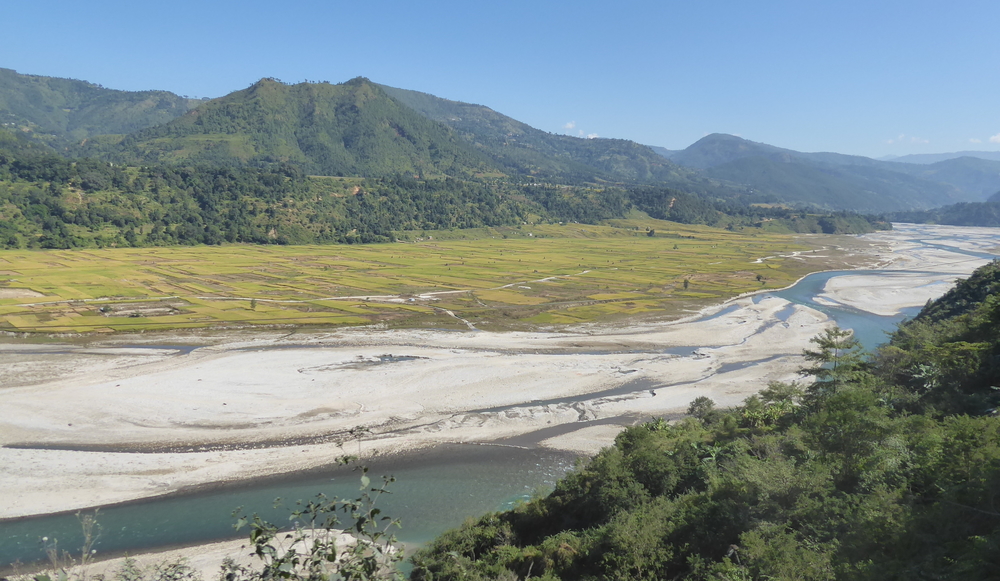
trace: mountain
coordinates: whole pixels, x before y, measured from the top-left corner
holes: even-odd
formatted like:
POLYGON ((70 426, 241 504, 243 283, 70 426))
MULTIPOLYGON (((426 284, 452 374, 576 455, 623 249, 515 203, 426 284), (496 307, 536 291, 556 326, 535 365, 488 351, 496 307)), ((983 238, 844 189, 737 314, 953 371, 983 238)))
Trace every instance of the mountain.
POLYGON ((668 159, 674 154, 681 150, 670 150, 666 148, 658 146, 646 146, 659 155, 668 159))
POLYGON ((774 200, 789 203, 805 204, 828 209, 848 209, 852 211, 878 213, 905 208, 926 208, 959 198, 951 187, 872 168, 857 168, 846 170, 833 166, 823 167, 801 162, 778 162, 765 158, 743 158, 738 160, 705 170, 706 175, 718 179, 742 183, 754 192, 754 197, 765 201, 774 200))
POLYGON ((657 181, 666 182, 686 179, 687 173, 648 147, 631 141, 618 139, 587 139, 550 133, 536 129, 484 106, 443 99, 426 93, 390 87, 382 85, 382 89, 393 98, 429 119, 448 125, 461 137, 488 156, 510 173, 567 181, 584 181, 603 178, 608 180, 648 182, 657 181))
POLYGON ((1000 163, 968 158, 927 166, 881 161, 864 157, 825 152, 805 153, 754 142, 730 135, 714 134, 705 137, 684 150, 672 152, 668 158, 683 165, 699 169, 707 177, 741 184, 760 198, 792 203, 805 203, 827 208, 874 212, 929 208, 958 202, 983 200, 987 192, 1000 188, 1000 163))
POLYGON ((970 157, 987 160, 1000 161, 1000 151, 959 151, 961 152, 930 154, 913 154, 901 156, 894 156, 891 161, 914 164, 930 164, 962 157, 970 157))
POLYGON ((270 78, 215 100, 193 101, 162 91, 133 92, 115 91, 82 81, 31 76, 0 68, 0 115, 21 141, 50 144, 65 155, 87 156, 125 164, 188 164, 263 167, 284 163, 295 165, 308 174, 373 177, 407 174, 421 177, 506 178, 518 183, 551 183, 569 185, 658 185, 715 199, 870 212, 919 209, 966 201, 979 201, 1000 188, 1000 161, 960 158, 924 165, 888 162, 834 153, 803 153, 720 134, 709 135, 683 150, 673 151, 619 139, 586 139, 543 132, 484 106, 448 100, 424 93, 378 85, 362 77, 340 84, 323 83, 287 85, 270 78))
POLYGON ((922 211, 897 212, 888 215, 888 219, 897 222, 938 224, 960 226, 991 227, 1000 227, 1000 194, 985 202, 960 203, 922 211))
POLYGON ((747 140, 736 136, 725 134, 710 134, 683 150, 676 150, 667 155, 668 158, 682 165, 701 169, 705 169, 749 157, 761 157, 781 162, 790 162, 794 160, 803 160, 832 165, 854 165, 870 167, 880 166, 881 162, 865 157, 826 152, 812 153, 805 153, 747 140))
POLYGON ((8 129, 17 130, 41 142, 60 147, 79 142, 95 135, 129 133, 170 121, 190 110, 201 101, 184 98, 165 91, 123 91, 108 89, 95 84, 77 80, 20 74, 13 70, 0 68, 0 125, 8 129))
POLYGON ((998 191, 989 198, 988 201, 994 203, 1000 203, 1000 191, 998 191))
POLYGON ((273 79, 263 79, 248 88, 204 103, 173 121, 128 135, 116 143, 97 143, 88 153, 125 162, 160 163, 200 163, 231 166, 261 166, 274 163, 293 163, 311 174, 331 175, 376 176, 403 174, 469 176, 479 172, 496 171, 496 166, 485 156, 466 143, 446 126, 427 119, 392 99, 377 85, 364 78, 357 78, 341 84, 307 83, 287 85, 273 79))
POLYGON ((895 164, 894 170, 916 177, 930 181, 952 185, 971 197, 973 201, 981 201, 1000 189, 1000 160, 991 160, 969 156, 964 156, 927 164, 895 164))

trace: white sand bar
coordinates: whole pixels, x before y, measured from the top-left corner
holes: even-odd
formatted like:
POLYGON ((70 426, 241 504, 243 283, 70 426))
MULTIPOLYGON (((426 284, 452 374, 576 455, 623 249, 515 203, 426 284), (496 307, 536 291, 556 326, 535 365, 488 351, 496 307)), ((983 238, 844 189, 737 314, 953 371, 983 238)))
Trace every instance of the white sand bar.
MULTIPOLYGON (((735 405, 773 380, 795 380, 804 345, 831 323, 821 312, 771 296, 755 301, 748 296, 731 302, 737 307, 707 320, 551 332, 511 333, 349 329, 334 332, 285 334, 254 332, 221 335, 195 351, 126 348, 127 343, 167 344, 180 340, 170 336, 117 338, 83 347, 0 344, 0 476, 0 518, 48 513, 158 495, 201 484, 289 472, 324 465, 358 446, 349 433, 360 426, 370 431, 361 444, 362 454, 379 454, 448 442, 484 442, 584 420, 629 417, 640 419, 683 411, 691 400, 704 394, 723 406, 735 405)), ((945 292, 957 275, 966 275, 985 260, 908 241, 916 236, 939 239, 961 235, 965 251, 996 246, 997 237, 983 229, 904 228, 875 236, 895 271, 883 277, 865 277, 863 289, 850 276, 834 278, 825 290, 825 298, 881 314, 920 304, 945 292)), ((541 444, 589 454, 612 442, 617 427, 588 425, 541 444)))

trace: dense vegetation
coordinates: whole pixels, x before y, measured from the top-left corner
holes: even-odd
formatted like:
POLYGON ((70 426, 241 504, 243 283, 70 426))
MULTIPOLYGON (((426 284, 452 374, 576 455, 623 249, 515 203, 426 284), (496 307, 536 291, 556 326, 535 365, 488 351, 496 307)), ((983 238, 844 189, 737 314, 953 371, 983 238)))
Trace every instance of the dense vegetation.
POLYGON ((995 196, 990 201, 978 203, 961 203, 923 211, 900 212, 892 213, 891 218, 895 221, 913 223, 928 223, 961 226, 994 227, 1000 226, 1000 200, 995 196))
POLYGON ((165 91, 123 91, 108 89, 85 81, 19 74, 13 70, 0 68, 0 127, 16 130, 38 143, 60 149, 64 149, 96 135, 129 133, 167 122, 196 106, 200 101, 181 97, 165 91))
POLYGON ((308 178, 291 164, 264 169, 160 167, 128 168, 90 160, 70 162, 53 157, 13 158, 0 154, 0 246, 60 248, 95 246, 131 246, 238 242, 292 244, 311 242, 377 242, 393 240, 393 231, 483 226, 519 223, 539 206, 500 188, 448 179, 419 181, 404 177, 348 181, 308 178))
POLYGON ((246 167, 157 165, 132 167, 84 158, 75 161, 35 151, 34 146, 0 130, 0 248, 54 248, 191 244, 234 242, 275 244, 385 242, 403 236, 402 232, 521 224, 539 221, 595 222, 624 216, 636 207, 655 217, 684 223, 736 227, 766 226, 781 231, 865 232, 881 225, 877 221, 855 216, 793 214, 787 210, 708 201, 693 195, 666 189, 631 189, 609 186, 559 186, 502 180, 464 180, 446 177, 419 179, 406 175, 371 178, 308 177, 293 163, 274 163, 261 168, 246 167))
POLYGON ((653 218, 689 224, 704 224, 732 229, 750 226, 805 233, 858 234, 891 228, 891 223, 881 217, 867 216, 846 212, 819 214, 793 210, 786 207, 751 204, 745 202, 700 196, 669 188, 647 187, 637 187, 629 190, 629 198, 633 205, 653 218))
POLYGON ((489 514, 444 535, 414 557, 413 579, 803 579, 994 579, 1000 562, 1000 516, 994 498, 1000 483, 1000 420, 994 414, 1000 380, 1000 264, 994 262, 978 271, 897 331, 890 343, 866 359, 848 334, 835 329, 814 340, 816 347, 807 354, 812 385, 772 384, 737 409, 717 411, 706 397, 691 403, 692 418, 673 424, 658 420, 625 430, 611 447, 557 484, 555 491, 508 512, 489 514))

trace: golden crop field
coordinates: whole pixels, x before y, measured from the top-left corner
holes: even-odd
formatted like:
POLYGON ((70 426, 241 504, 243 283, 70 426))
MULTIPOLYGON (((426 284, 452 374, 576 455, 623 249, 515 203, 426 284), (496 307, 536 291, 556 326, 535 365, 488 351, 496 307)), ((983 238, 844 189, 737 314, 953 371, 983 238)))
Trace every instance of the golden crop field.
POLYGON ((619 221, 615 226, 555 225, 433 233, 433 239, 382 245, 176 247, 47 251, 0 251, 0 330, 12 332, 83 333, 257 325, 354 325, 378 323, 395 326, 526 328, 642 316, 669 317, 746 291, 786 286, 804 274, 824 267, 814 262, 784 258, 778 254, 807 250, 788 236, 759 233, 742 233, 654 221, 619 221), (655 228, 656 236, 646 236, 649 227, 655 228))

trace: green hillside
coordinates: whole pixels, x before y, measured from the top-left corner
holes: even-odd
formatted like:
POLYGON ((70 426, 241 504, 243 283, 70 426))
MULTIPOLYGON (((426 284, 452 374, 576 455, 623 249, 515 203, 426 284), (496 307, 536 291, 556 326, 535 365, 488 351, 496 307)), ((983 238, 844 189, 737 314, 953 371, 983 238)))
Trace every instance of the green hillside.
POLYGON ((765 203, 827 211, 881 212, 919 209, 981 199, 1000 188, 1000 162, 963 158, 923 166, 829 153, 802 153, 719 134, 710 135, 680 152, 656 149, 621 139, 585 139, 543 132, 484 106, 446 100, 424 93, 380 86, 360 77, 342 84, 308 83, 289 85, 270 79, 212 101, 194 102, 166 92, 118 92, 80 81, 31 76, 0 69, 0 118, 22 146, 29 142, 51 145, 65 156, 96 158, 127 165, 157 164, 263 168, 290 163, 306 174, 348 177, 383 177, 407 175, 419 178, 502 179, 513 185, 549 184, 588 187, 665 187, 703 197, 709 203, 765 203))
POLYGON ((905 212, 896 212, 888 215, 892 221, 912 223, 926 223, 959 226, 990 227, 1000 227, 1000 196, 995 195, 996 201, 964 203, 955 204, 929 210, 905 212))
POLYGON ((129 133, 167 122, 178 117, 200 103, 165 91, 120 91, 77 80, 20 74, 13 70, 0 68, 0 125, 8 129, 20 131, 42 142, 61 148, 96 135, 129 133))
POLYGON ((341 176, 383 176, 401 174, 425 176, 467 176, 496 170, 490 160, 463 142, 448 128, 425 118, 388 97, 378 86, 362 77, 337 85, 327 83, 286 85, 272 79, 263 79, 248 88, 205 103, 174 121, 128 135, 116 143, 101 143, 84 152, 124 162, 161 163, 199 163, 229 166, 262 166, 275 163, 293 163, 309 174, 341 176))
POLYGON ((489 156, 510 173, 566 181, 585 181, 603 179, 615 181, 668 182, 686 179, 690 173, 666 160, 648 147, 631 141, 615 139, 587 139, 549 133, 536 129, 484 106, 448 100, 420 92, 381 86, 390 96, 428 118, 449 125, 464 139, 489 156))

